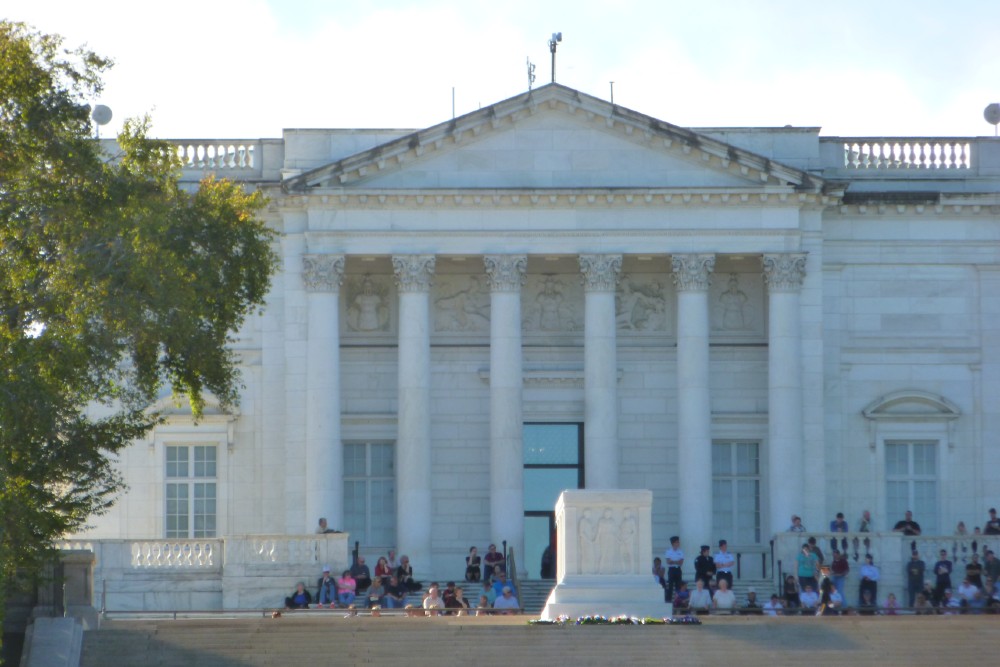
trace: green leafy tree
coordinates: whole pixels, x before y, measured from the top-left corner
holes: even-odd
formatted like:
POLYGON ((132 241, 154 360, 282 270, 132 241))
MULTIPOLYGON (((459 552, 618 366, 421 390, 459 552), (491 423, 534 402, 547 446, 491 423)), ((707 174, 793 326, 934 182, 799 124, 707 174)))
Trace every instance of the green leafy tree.
POLYGON ((166 386, 189 400, 197 417, 208 391, 225 407, 236 402, 240 383, 236 360, 228 343, 249 314, 262 305, 276 265, 272 232, 258 217, 264 199, 229 181, 207 179, 192 193, 180 186, 177 154, 165 143, 147 138, 148 120, 129 121, 119 138, 117 155, 104 154, 94 136, 86 101, 95 99, 110 62, 85 49, 65 50, 59 37, 40 34, 22 24, 0 21, 0 581, 9 582, 16 571, 31 572, 52 556, 53 540, 84 527, 89 517, 107 510, 123 487, 114 467, 115 454, 153 426, 159 417, 148 408, 166 386))

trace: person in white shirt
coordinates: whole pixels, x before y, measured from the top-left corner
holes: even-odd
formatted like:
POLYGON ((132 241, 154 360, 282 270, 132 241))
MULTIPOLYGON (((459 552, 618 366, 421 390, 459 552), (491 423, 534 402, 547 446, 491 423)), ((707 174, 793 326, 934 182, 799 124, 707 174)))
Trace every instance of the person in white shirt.
POLYGON ((973 602, 979 589, 966 577, 958 587, 957 592, 957 596, 961 603, 968 605, 973 602))
POLYGON ((725 579, 721 579, 718 583, 719 587, 713 598, 713 609, 721 613, 732 613, 736 603, 736 599, 734 594, 728 587, 728 583, 725 579))
POLYGON ((810 584, 805 584, 804 589, 800 592, 799 597, 800 603, 804 610, 814 611, 819 601, 819 597, 810 584))
POLYGON ((437 616, 442 613, 438 610, 443 610, 445 607, 443 599, 439 596, 439 588, 435 585, 431 585, 425 598, 422 605, 427 616, 437 616))
POLYGON ((719 550, 715 555, 713 559, 716 567, 716 572, 717 582, 721 581, 725 579, 731 588, 733 580, 732 569, 735 565, 735 559, 732 553, 728 552, 727 541, 723 539, 719 541, 719 550))
POLYGON ((683 551, 681 548, 679 536, 670 536, 670 548, 666 550, 664 560, 667 572, 666 581, 666 599, 672 600, 673 596, 682 580, 682 567, 685 559, 683 551))
POLYGON ((763 606, 763 614, 770 616, 776 616, 783 612, 783 606, 780 598, 775 594, 773 594, 769 601, 765 602, 763 606))
POLYGON ((689 606, 690 610, 699 613, 707 613, 711 606, 712 600, 710 593, 705 587, 703 580, 695 579, 695 590, 691 592, 690 597, 689 606))

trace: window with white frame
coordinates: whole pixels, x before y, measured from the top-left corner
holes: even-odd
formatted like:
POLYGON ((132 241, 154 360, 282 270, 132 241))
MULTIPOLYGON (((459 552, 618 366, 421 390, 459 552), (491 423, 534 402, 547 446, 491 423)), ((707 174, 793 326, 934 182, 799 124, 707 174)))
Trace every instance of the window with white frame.
POLYGON ((380 442, 344 443, 344 530, 350 533, 352 540, 356 540, 366 547, 392 547, 395 543, 396 503, 395 496, 394 449, 393 443, 380 442))
POLYGON ((166 480, 165 537, 170 538, 208 538, 216 536, 217 525, 217 449, 215 445, 169 445, 165 447, 166 463, 166 480))
POLYGON ((714 441, 712 447, 713 498, 713 533, 728 540, 731 544, 755 544, 760 542, 761 537, 759 441, 714 441))
POLYGON ((920 523, 922 534, 936 534, 938 530, 937 466, 938 442, 933 440, 921 441, 886 440, 885 444, 886 498, 886 511, 890 527, 896 521, 902 519, 908 510, 913 512, 914 520, 920 523))

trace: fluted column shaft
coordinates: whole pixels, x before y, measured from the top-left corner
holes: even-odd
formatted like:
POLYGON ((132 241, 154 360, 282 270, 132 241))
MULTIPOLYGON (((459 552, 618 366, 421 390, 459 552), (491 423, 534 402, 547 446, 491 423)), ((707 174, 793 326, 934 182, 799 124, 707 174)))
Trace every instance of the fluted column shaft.
POLYGON ((677 325, 678 433, 678 456, 680 537, 691 553, 696 553, 699 545, 710 544, 713 516, 711 417, 709 347, 709 318, 708 291, 715 260, 713 254, 686 254, 672 256, 673 277, 678 293, 677 325))
POLYGON ((398 398, 396 465, 397 517, 398 550, 407 554, 416 568, 428 568, 431 563, 432 512, 431 489, 430 314, 429 294, 436 259, 433 255, 395 255, 392 259, 399 295, 398 398))
POLYGON ((527 264, 526 255, 489 255, 484 257, 485 269, 488 277, 491 297, 490 332, 490 508, 492 541, 499 544, 504 540, 516 549, 517 563, 523 563, 524 521, 522 364, 521 295, 527 264))
POLYGON ((330 526, 339 529, 343 527, 343 450, 341 434, 339 332, 339 291, 342 280, 345 260, 343 255, 304 255, 303 260, 303 279, 307 293, 308 309, 307 371, 306 376, 306 474, 304 530, 311 533, 320 517, 326 517, 330 526))
POLYGON ((805 494, 804 477, 801 360, 801 336, 799 320, 801 286, 805 275, 806 255, 801 253, 764 254, 763 261, 764 276, 768 287, 769 307, 768 372, 769 408, 769 515, 771 532, 783 530, 793 513, 801 513, 805 494))
POLYGON ((580 255, 579 261, 584 280, 585 302, 584 379, 585 409, 585 486, 589 489, 618 489, 619 481, 617 374, 615 292, 620 276, 622 255, 580 255))

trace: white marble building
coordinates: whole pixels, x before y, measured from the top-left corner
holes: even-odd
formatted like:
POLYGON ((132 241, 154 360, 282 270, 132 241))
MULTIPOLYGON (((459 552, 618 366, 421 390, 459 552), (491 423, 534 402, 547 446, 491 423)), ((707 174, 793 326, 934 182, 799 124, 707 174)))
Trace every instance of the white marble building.
POLYGON ((265 311, 247 326, 238 343, 246 387, 238 414, 213 414, 197 427, 182 413, 121 456, 130 491, 85 537, 149 543, 220 540, 228 536, 310 534, 322 515, 374 555, 392 547, 409 554, 420 577, 460 578, 468 548, 506 540, 518 553, 520 576, 537 577, 556 498, 563 488, 652 490, 653 548, 660 553, 673 533, 681 535, 692 562, 698 544, 727 538, 734 552, 761 553, 794 512, 819 531, 841 510, 854 527, 863 509, 872 510, 876 530, 886 530, 910 508, 927 533, 950 534, 958 520, 979 526, 1000 494, 1000 141, 993 138, 822 138, 819 128, 681 128, 554 83, 423 130, 287 130, 276 140, 180 142, 192 179, 207 170, 244 180, 269 194, 268 217, 280 234, 281 268, 265 311))

